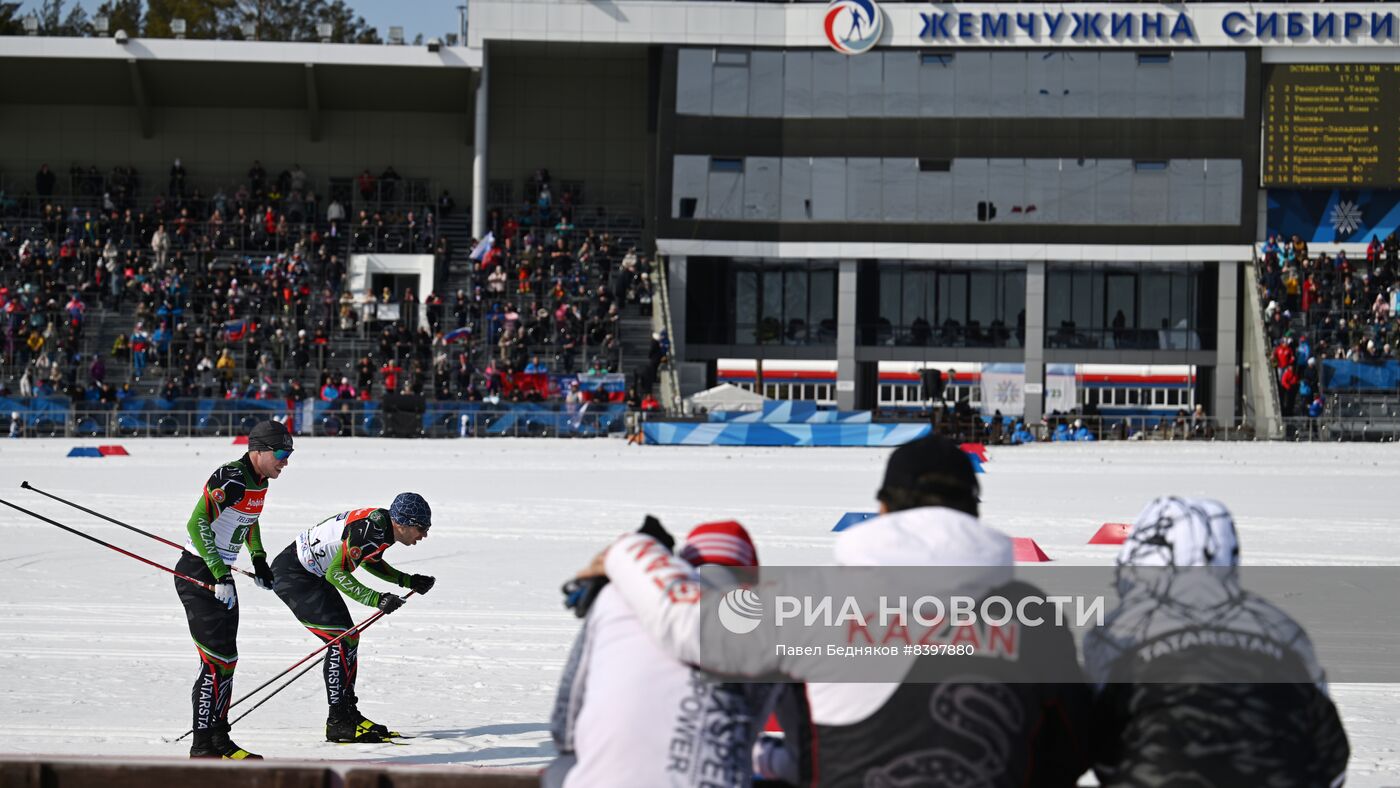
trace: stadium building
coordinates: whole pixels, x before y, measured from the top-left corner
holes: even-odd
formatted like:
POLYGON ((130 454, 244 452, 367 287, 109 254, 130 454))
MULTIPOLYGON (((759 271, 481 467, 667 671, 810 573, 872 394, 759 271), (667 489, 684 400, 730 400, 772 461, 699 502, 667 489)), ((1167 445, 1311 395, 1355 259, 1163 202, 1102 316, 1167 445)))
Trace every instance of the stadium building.
MULTIPOLYGON (((473 0, 460 46, 361 46, 243 41, 11 38, 1 53, 8 73, 34 75, 0 84, 0 163, 11 196, 40 164, 131 164, 159 177, 177 157, 193 173, 239 177, 253 160, 298 163, 346 191, 363 168, 391 163, 423 193, 448 191, 470 210, 472 238, 482 238, 500 214, 530 209, 533 173, 545 168, 574 195, 582 215, 664 258, 673 349, 684 394, 729 378, 783 398, 811 398, 847 409, 923 402, 930 394, 924 368, 946 369, 984 408, 1036 420, 1048 410, 1088 406, 1170 412, 1200 404, 1218 424, 1233 424, 1269 396, 1270 379, 1247 374, 1264 362, 1248 276, 1260 240, 1275 232, 1357 252, 1396 225, 1395 108, 1349 100, 1343 116, 1318 103, 1299 111, 1297 87, 1311 78, 1309 99, 1394 85, 1400 14, 1376 4, 934 4, 839 0, 823 3, 520 0, 473 0), (1290 134, 1310 140, 1290 154, 1290 134)), ((433 277, 426 263, 381 272, 433 277)))

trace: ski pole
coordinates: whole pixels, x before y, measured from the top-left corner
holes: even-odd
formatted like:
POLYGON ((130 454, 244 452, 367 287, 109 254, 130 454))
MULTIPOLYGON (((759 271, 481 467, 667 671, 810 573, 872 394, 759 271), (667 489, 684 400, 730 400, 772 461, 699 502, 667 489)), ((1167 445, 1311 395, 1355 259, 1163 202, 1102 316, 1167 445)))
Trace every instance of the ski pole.
MULTIPOLYGON (((386 614, 382 610, 377 612, 359 624, 347 630, 340 635, 326 642, 310 653, 232 703, 229 708, 231 709, 250 699, 259 692, 342 639, 361 632, 386 614)), ((298 679, 314 667, 316 663, 312 663, 291 679, 242 715, 231 722, 230 727, 264 702, 298 679)), ((173 741, 177 742, 194 732, 192 728, 173 741)), ((415 591, 411 591, 402 598, 406 599, 415 595, 415 591)))
POLYGON ((19 506, 7 500, 0 499, 0 503, 18 511, 29 515, 39 520, 130 557, 182 579, 212 592, 215 590, 213 586, 136 554, 58 522, 45 516, 19 506))
MULTIPOLYGON (((29 490, 111 523, 151 538, 176 549, 183 549, 181 545, 158 535, 139 528, 83 506, 74 502, 35 487, 26 481, 22 481, 21 488, 29 490)), ((257 577, 254 573, 238 567, 230 566, 230 569, 250 577, 257 577)))

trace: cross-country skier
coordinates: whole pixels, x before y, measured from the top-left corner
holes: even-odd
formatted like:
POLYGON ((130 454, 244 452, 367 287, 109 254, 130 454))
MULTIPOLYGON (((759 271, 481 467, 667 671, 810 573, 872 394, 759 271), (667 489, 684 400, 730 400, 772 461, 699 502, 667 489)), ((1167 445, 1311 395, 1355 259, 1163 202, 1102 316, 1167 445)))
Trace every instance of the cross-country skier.
POLYGON ((263 510, 269 480, 279 477, 293 451, 293 439, 284 426, 276 421, 262 421, 248 435, 248 451, 242 457, 218 468, 209 478, 187 524, 189 538, 176 567, 179 572, 216 587, 212 592, 176 577, 175 587, 187 614, 189 628, 201 660, 200 670, 192 691, 194 740, 189 754, 194 758, 261 759, 230 741, 227 717, 238 656, 236 642, 239 619, 236 590, 229 566, 236 559, 246 540, 256 573, 255 584, 270 590, 273 580, 259 532, 259 518, 263 510))
MULTIPOLYGON (((433 576, 403 573, 383 560, 383 552, 396 543, 412 546, 427 536, 431 521, 431 508, 420 494, 409 492, 399 494, 388 509, 368 508, 340 513, 301 533, 274 561, 275 591, 302 624, 316 636, 328 643, 355 626, 341 593, 359 603, 392 614, 405 600, 391 593, 375 591, 359 582, 352 574, 360 565, 380 579, 425 595, 436 583, 433 576)), ((332 742, 381 742, 398 735, 385 726, 371 722, 358 711, 354 687, 357 670, 358 635, 353 634, 330 645, 323 664, 329 710, 325 737, 332 742)))

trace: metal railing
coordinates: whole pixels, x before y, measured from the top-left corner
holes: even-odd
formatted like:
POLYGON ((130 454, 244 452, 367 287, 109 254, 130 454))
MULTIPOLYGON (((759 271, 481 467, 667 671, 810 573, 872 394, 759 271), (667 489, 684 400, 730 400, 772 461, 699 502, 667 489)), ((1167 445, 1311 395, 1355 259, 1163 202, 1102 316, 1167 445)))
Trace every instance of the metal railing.
POLYGON ((678 362, 675 351, 678 342, 674 329, 670 304, 668 281, 668 260, 660 256, 652 267, 657 288, 653 296, 653 326, 664 333, 671 341, 671 351, 663 372, 661 384, 664 407, 671 413, 679 415, 683 413, 683 403, 678 374, 678 362))
MULTIPOLYGON (((1026 429, 1036 438, 1035 442, 1076 442, 1063 437, 1056 441, 1056 428, 1062 423, 1071 436, 1077 429, 1076 422, 1090 433, 1093 441, 1122 441, 1255 440, 1254 428, 1244 423, 1219 425, 1208 419, 1194 422, 1189 419, 1162 415, 1136 416, 1055 416, 1042 423, 1026 425, 1026 429)), ((876 411, 876 420, 883 422, 893 421, 931 423, 935 431, 959 441, 983 442, 993 446, 1014 444, 1014 424, 997 426, 977 415, 960 417, 950 413, 924 414, 915 419, 906 411, 884 412, 876 411)))
POLYGON ((249 410, 186 410, 124 411, 108 409, 26 410, 6 415, 6 434, 13 438, 85 438, 97 440, 160 437, 180 438, 201 437, 212 438, 246 436, 258 422, 274 419, 286 422, 296 435, 323 437, 479 438, 492 437, 603 437, 624 432, 628 424, 627 414, 603 406, 555 410, 499 409, 487 408, 402 417, 349 405, 316 414, 309 422, 297 411, 280 408, 249 410))

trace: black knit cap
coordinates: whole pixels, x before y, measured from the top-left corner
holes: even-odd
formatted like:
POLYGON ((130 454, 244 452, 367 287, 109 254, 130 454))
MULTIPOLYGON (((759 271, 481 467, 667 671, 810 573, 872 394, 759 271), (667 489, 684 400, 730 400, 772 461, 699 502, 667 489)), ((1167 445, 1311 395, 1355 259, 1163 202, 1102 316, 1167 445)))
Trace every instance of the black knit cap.
POLYGON ((891 511, 927 506, 947 506, 977 516, 980 488, 972 463, 959 446, 946 438, 932 434, 901 446, 892 453, 888 461, 885 476, 877 497, 891 511))
POLYGON ((248 438, 248 445, 249 451, 266 451, 285 450, 289 451, 293 449, 293 438, 285 426, 281 423, 274 420, 268 420, 258 423, 250 432, 248 438))

